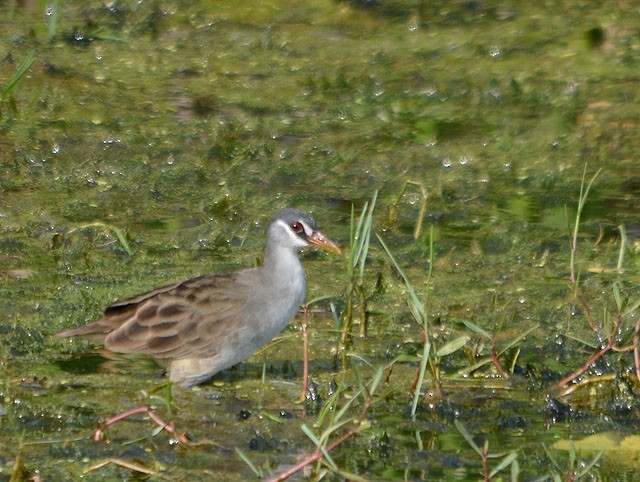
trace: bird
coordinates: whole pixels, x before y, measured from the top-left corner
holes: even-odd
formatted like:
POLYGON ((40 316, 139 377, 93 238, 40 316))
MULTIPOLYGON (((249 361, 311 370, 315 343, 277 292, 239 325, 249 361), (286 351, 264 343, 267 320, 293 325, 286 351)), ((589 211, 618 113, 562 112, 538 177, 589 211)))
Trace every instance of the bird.
POLYGON ((142 354, 170 362, 170 381, 186 389, 204 383, 217 373, 233 366, 244 360, 268 343, 288 325, 304 302, 306 289, 305 274, 298 255, 299 248, 311 246, 340 255, 342 250, 318 229, 316 223, 310 215, 298 209, 287 208, 278 212, 268 224, 263 264, 257 267, 224 274, 208 274, 166 285, 109 305, 104 310, 104 316, 94 322, 58 333, 57 337, 79 337, 93 339, 101 343, 111 352, 123 354, 142 354))

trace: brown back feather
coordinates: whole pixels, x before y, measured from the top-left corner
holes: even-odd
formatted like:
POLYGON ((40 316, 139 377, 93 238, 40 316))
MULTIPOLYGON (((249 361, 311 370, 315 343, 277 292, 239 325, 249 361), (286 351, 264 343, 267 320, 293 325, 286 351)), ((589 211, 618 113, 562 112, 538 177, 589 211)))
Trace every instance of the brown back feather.
POLYGON ((221 343, 236 330, 244 328, 245 308, 250 292, 245 283, 238 283, 239 273, 223 275, 208 275, 164 286, 108 306, 103 317, 90 324, 60 333, 60 337, 79 336, 92 338, 104 343, 109 350, 121 353, 143 353, 159 358, 182 358, 211 356, 215 355, 221 343))

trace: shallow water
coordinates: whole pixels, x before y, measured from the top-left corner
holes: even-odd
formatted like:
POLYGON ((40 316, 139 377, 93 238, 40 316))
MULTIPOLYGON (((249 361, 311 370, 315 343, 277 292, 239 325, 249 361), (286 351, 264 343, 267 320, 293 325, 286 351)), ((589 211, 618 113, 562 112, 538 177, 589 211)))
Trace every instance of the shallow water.
MULTIPOLYGON (((576 262, 584 295, 597 327, 609 326, 616 313, 614 281, 630 307, 638 300, 640 169, 637 150, 640 91, 636 88, 640 46, 637 10, 625 3, 585 7, 574 2, 548 2, 535 6, 487 2, 282 2, 245 7, 230 2, 54 3, 18 2, 0 6, 0 89, 7 85, 19 65, 33 50, 36 62, 0 104, 0 331, 1 337, 0 474, 9 477, 19 454, 29 476, 39 474, 43 480, 246 480, 254 475, 234 449, 240 448, 268 479, 316 449, 300 427, 304 423, 318 434, 330 424, 323 411, 334 393, 338 409, 356 397, 344 416, 357 419, 366 397, 357 395, 360 380, 370 381, 378 369, 398 359, 376 392, 360 434, 330 452, 338 469, 328 479, 357 474, 367 480, 479 480, 482 462, 453 424, 459 420, 480 446, 488 439, 490 453, 516 452, 520 471, 529 478, 569 474, 570 454, 557 443, 610 433, 619 441, 637 431, 638 384, 631 352, 609 353, 581 378, 586 383, 562 398, 552 385, 578 368, 606 342, 606 330, 591 331, 570 283, 570 226, 574 222, 585 164, 588 179, 602 169, 589 193, 581 223, 576 262), (354 336, 345 357, 335 357, 340 331, 333 317, 345 308, 346 259, 308 251, 304 256, 310 299, 328 297, 312 306, 310 359, 314 391, 306 403, 298 403, 302 386, 300 315, 276 345, 192 393, 176 392, 172 414, 164 407, 162 369, 144 360, 112 361, 93 343, 53 339, 55 332, 96 319, 106 304, 167 282, 212 271, 236 270, 260 262, 265 224, 277 208, 293 205, 312 211, 322 230, 348 251, 351 205, 358 211, 379 190, 373 229, 386 243, 417 290, 423 290, 429 264, 429 233, 433 225, 435 262, 429 297, 436 347, 466 335, 464 347, 440 359, 445 401, 433 396, 431 375, 425 381, 415 420, 410 416, 411 390, 424 337, 407 304, 407 289, 374 235, 363 277, 368 335, 354 336), (164 433, 137 441, 156 427, 142 415, 109 428, 102 444, 90 439, 99 421, 141 404, 152 404, 156 412, 201 445, 189 449, 164 433), (473 322, 493 337, 509 378, 500 375, 490 362, 468 369, 491 355, 491 341, 462 323, 473 322), (89 470, 112 457, 154 471, 150 476, 113 463, 89 470), (416 233, 424 191, 428 195, 422 230, 416 233), (620 225, 628 235, 620 272, 620 225)), ((587 471, 592 480, 633 480, 639 465, 618 443, 587 471)), ((638 309, 624 316, 617 345, 631 345, 638 309)), ((596 453, 585 448, 578 458, 586 464, 596 453)))

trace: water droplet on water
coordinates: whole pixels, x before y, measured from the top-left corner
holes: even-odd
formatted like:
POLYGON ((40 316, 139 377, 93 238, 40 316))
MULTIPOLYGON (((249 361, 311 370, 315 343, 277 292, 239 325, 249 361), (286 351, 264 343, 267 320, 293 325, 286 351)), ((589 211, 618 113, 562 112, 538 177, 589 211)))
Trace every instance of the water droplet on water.
POLYGON ((459 158, 459 164, 463 166, 467 164, 471 161, 471 158, 469 156, 465 155, 461 155, 459 158))
POLYGON ((407 27, 410 32, 414 32, 418 29, 419 25, 419 20, 418 15, 414 13, 410 18, 407 27))
POLYGON ((436 95, 438 92, 438 90, 436 86, 434 85, 428 85, 430 86, 426 86, 423 90, 422 93, 428 97, 432 97, 436 95))
POLYGON ((437 143, 437 138, 435 137, 432 138, 422 143, 426 147, 432 147, 436 145, 437 143))

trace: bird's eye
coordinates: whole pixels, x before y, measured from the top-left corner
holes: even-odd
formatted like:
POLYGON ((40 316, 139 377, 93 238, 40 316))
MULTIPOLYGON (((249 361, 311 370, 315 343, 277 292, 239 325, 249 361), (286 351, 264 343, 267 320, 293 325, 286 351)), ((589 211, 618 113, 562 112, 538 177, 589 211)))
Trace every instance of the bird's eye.
POLYGON ((304 229, 301 223, 297 222, 293 222, 290 226, 293 231, 298 234, 303 232, 304 230, 304 229))

